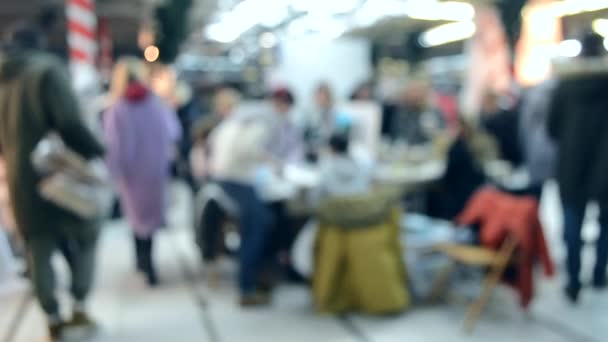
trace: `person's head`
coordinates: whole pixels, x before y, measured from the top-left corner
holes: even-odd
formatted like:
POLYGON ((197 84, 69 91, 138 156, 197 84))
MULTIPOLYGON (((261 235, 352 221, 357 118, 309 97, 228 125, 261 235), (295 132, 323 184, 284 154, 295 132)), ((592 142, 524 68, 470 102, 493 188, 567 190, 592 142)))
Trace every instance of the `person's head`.
POLYGON ((487 90, 483 96, 481 106, 481 113, 484 115, 490 115, 494 114, 500 110, 500 96, 496 92, 492 90, 487 90))
POLYGON ((289 89, 285 88, 281 88, 276 90, 271 94, 271 98, 272 104, 277 113, 285 115, 289 113, 295 102, 294 96, 289 89))
POLYGON ((408 110, 415 111, 421 111, 426 105, 429 97, 430 89, 428 83, 424 81, 420 80, 412 80, 406 87, 404 92, 403 99, 403 103, 408 110))
POLYGON ((585 32, 582 37, 581 40, 582 49, 581 50, 580 57, 586 58, 593 57, 599 57, 604 55, 606 51, 604 47, 604 38, 600 35, 596 33, 591 31, 592 32, 585 32))
POLYGON ((147 84, 148 76, 146 68, 144 63, 138 59, 133 57, 126 57, 119 60, 114 67, 110 88, 110 95, 113 102, 124 96, 130 84, 136 82, 147 84))
POLYGON ((349 144, 349 140, 347 134, 338 133, 337 134, 333 134, 330 138, 329 143, 329 145, 331 152, 337 155, 344 155, 348 154, 349 144))
POLYGON ((213 100, 213 107, 215 114, 220 116, 223 118, 227 117, 232 114, 234 110, 238 105, 241 99, 239 92, 232 88, 223 88, 218 90, 213 100))
POLYGON ((4 42, 5 48, 9 51, 41 51, 47 49, 47 40, 43 32, 35 26, 24 23, 20 23, 9 30, 4 42))
POLYGON ((328 110, 332 108, 333 104, 333 94, 331 89, 328 83, 323 82, 317 86, 315 93, 315 102, 318 108, 322 110, 328 110))

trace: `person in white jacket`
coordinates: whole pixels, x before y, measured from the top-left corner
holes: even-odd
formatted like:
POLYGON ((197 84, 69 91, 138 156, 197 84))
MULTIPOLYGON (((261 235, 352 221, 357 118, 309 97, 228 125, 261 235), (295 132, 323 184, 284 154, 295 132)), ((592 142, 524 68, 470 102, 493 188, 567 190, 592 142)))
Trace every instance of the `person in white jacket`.
POLYGON ((239 276, 239 285, 241 293, 241 306, 247 306, 265 305, 269 303, 268 294, 260 291, 257 286, 257 281, 264 265, 265 245, 272 222, 272 215, 259 197, 254 187, 255 174, 265 155, 265 140, 268 134, 265 122, 259 116, 242 113, 236 113, 224 121, 212 132, 210 139, 211 154, 210 159, 210 176, 238 206, 238 222, 241 238, 239 261, 240 265, 239 276))

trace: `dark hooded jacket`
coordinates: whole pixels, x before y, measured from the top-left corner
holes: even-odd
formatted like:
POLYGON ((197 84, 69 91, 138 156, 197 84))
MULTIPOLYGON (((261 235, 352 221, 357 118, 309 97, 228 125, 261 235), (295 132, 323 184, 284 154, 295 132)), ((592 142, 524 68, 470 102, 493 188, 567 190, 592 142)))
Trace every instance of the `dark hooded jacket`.
POLYGON ((557 68, 559 80, 551 101, 548 127, 550 136, 556 141, 559 151, 557 176, 562 198, 565 203, 571 205, 584 205, 586 201, 597 200, 603 203, 608 203, 608 62, 603 59, 584 59, 570 62, 557 68))

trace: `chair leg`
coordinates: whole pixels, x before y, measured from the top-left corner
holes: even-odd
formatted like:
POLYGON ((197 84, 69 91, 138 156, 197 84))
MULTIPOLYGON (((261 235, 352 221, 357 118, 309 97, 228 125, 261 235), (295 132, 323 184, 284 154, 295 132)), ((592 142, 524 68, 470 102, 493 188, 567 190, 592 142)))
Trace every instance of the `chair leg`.
POLYGON ((504 242, 500 252, 492 266, 489 273, 484 280, 484 285, 480 297, 470 307, 466 316, 464 324, 464 329, 466 333, 470 334, 473 330, 492 293, 497 286, 501 279, 511 258, 516 247, 516 242, 510 235, 504 242))
POLYGON ((450 275, 454 272, 454 263, 450 263, 442 268, 437 276, 434 280, 430 291, 427 297, 427 301, 431 304, 439 303, 441 299, 445 296, 447 288, 449 284, 450 275))

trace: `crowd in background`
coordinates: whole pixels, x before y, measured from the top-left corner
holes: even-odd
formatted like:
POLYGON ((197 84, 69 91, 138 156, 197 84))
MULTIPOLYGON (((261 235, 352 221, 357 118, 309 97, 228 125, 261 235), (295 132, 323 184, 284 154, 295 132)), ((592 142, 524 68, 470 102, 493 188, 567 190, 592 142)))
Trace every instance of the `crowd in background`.
MULTIPOLYGON (((93 283, 95 246, 99 233, 99 222, 82 219, 42 199, 36 186, 40 179, 29 160, 34 147, 50 130, 58 133, 68 147, 87 159, 104 158, 116 189, 121 208, 133 233, 137 271, 142 272, 150 287, 162 284, 152 258, 155 232, 166 225, 167 187, 171 173, 187 182, 193 191, 209 195, 197 230, 206 227, 202 239, 204 260, 213 261, 224 220, 235 221, 240 236, 238 284, 243 307, 268 304, 273 283, 294 274, 288 253, 301 225, 283 200, 265 200, 258 191, 259 185, 282 174, 289 164, 318 164, 322 175, 318 193, 319 200, 368 193, 374 187, 371 166, 353 155, 351 145, 358 124, 341 111, 330 84, 320 82, 312 99, 296 99, 288 87, 273 89, 268 95, 264 112, 246 109, 240 92, 226 86, 216 90, 211 113, 201 113, 196 94, 181 88, 180 101, 170 102, 153 92, 150 71, 143 62, 133 58, 117 62, 106 107, 99 116, 103 146, 82 122, 75 95, 71 91, 61 63, 43 53, 35 30, 18 29, 0 60, 0 142, 11 208, 3 210, 3 220, 17 228, 30 262, 30 275, 37 297, 48 316, 51 336, 58 338, 66 326, 94 326, 86 311, 86 299, 93 283), (70 261, 74 302, 73 318, 64 322, 55 294, 55 276, 49 257, 60 249, 70 261), (304 115, 295 115, 296 108, 309 107, 304 115), (312 105, 297 106, 298 102, 312 105)), ((503 191, 540 198, 546 180, 558 179, 564 209, 568 280, 566 295, 575 303, 583 285, 580 279, 581 229, 587 202, 599 201, 601 226, 592 285, 605 288, 608 257, 608 200, 607 115, 608 104, 601 95, 608 82, 608 70, 599 61, 604 50, 598 37, 590 34, 583 41, 583 57, 558 72, 557 80, 527 92, 525 96, 505 107, 500 95, 488 91, 478 120, 474 122, 461 115, 456 119, 432 100, 432 82, 412 80, 396 102, 383 104, 383 140, 412 146, 430 144, 443 135, 451 139, 445 155, 447 162, 445 174, 428 192, 425 214, 450 220, 460 213, 476 191, 493 182, 484 165, 487 160, 502 159, 528 172, 528 185, 503 191)), ((373 84, 366 82, 354 90, 350 100, 376 102, 373 84)))

